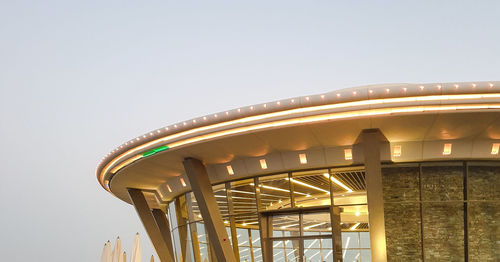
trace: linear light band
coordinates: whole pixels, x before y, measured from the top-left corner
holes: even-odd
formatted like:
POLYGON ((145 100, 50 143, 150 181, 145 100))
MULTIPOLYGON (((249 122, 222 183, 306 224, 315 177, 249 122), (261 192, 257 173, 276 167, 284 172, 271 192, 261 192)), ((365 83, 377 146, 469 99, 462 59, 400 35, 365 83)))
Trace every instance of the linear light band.
MULTIPOLYGON (((371 109, 343 112, 332 113, 320 115, 292 118, 294 119, 279 120, 271 122, 236 128, 206 134, 174 142, 159 147, 165 150, 187 144, 228 135, 262 129, 304 123, 309 123, 319 121, 368 116, 382 115, 400 113, 443 111, 489 109, 500 109, 499 104, 463 104, 461 105, 426 105, 389 108, 371 109)), ((103 183, 104 176, 112 166, 127 156, 156 144, 167 141, 190 134, 194 132, 200 132, 233 124, 253 121, 255 117, 267 118, 271 118, 278 114, 284 114, 289 115, 299 113, 330 109, 336 107, 340 107, 341 104, 327 105, 295 109, 235 120, 189 130, 158 139, 129 150, 123 153, 108 163, 100 172, 99 180, 103 183)), ((460 100, 475 99, 500 98, 500 94, 477 94, 473 95, 455 95, 431 96, 400 98, 379 99, 342 103, 347 104, 359 103, 359 105, 365 105, 385 103, 420 101, 451 100, 456 99, 460 100)), ((131 161, 127 160, 112 168, 113 173, 134 161, 143 157, 152 155, 151 151, 138 155, 142 157, 135 158, 131 161)))

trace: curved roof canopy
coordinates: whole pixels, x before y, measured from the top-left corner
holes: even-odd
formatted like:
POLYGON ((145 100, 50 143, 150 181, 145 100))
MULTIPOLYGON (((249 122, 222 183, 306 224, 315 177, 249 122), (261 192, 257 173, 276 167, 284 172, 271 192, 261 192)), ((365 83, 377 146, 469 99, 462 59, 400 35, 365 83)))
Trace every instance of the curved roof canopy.
POLYGON ((391 143, 392 162, 408 162, 444 159, 497 159, 500 140, 500 82, 469 82, 461 83, 392 84, 356 87, 322 94, 292 98, 244 107, 208 115, 167 126, 132 139, 119 146, 103 158, 97 169, 97 178, 104 188, 122 200, 129 202, 125 188, 134 187, 149 190, 161 201, 169 200, 178 194, 191 190, 182 166, 182 160, 187 157, 194 157, 204 161, 211 179, 215 183, 263 174, 288 170, 332 166, 347 166, 353 163, 346 154, 362 129, 379 128, 391 143), (450 144, 450 153, 443 152, 445 144, 450 144), (306 158, 305 163, 299 158, 302 153, 306 158))

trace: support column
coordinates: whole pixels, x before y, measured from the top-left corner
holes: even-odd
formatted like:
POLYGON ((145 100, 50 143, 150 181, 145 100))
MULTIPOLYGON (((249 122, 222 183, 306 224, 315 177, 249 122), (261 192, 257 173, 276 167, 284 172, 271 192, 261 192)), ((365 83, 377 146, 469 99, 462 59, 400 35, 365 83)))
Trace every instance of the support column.
POLYGON ((330 213, 332 233, 332 261, 337 262, 343 262, 342 253, 342 247, 341 228, 340 224, 341 222, 340 215, 341 209, 335 205, 334 200, 334 184, 332 180, 333 174, 329 171, 330 199, 331 203, 330 208, 330 213))
POLYGON ((269 244, 270 240, 269 239, 269 234, 272 234, 272 227, 269 231, 267 216, 262 215, 261 211, 263 211, 261 200, 261 191, 259 179, 258 177, 254 177, 254 191, 256 198, 256 205, 258 214, 259 228, 260 239, 261 247, 262 258, 264 262, 268 262, 272 261, 272 251, 271 253, 272 244, 269 244))
POLYGON ((181 253, 181 257, 179 258, 180 262, 184 262, 193 260, 189 257, 186 256, 188 255, 187 248, 187 212, 186 208, 185 197, 184 196, 180 196, 175 199, 175 205, 177 222, 180 241, 181 253))
POLYGON ((237 261, 240 261, 239 252, 237 233, 236 229, 235 216, 234 208, 232 198, 231 186, 230 182, 226 182, 225 184, 226 192, 226 198, 228 207, 229 215, 229 220, 231 235, 231 240, 234 254, 237 261))
POLYGON ((168 249, 173 251, 173 245, 171 237, 170 226, 169 222, 167 219, 165 212, 159 209, 153 209, 151 212, 155 221, 156 224, 166 244, 168 249))
POLYGON ((201 262, 200 249, 198 235, 196 223, 194 218, 194 216, 192 204, 191 193, 187 193, 186 196, 186 201, 188 212, 188 220, 192 223, 189 223, 190 232, 191 236, 191 241, 193 250, 194 260, 196 262, 201 262))
POLYGON ((212 188, 207 171, 201 161, 193 158, 185 158, 183 164, 193 192, 195 196, 206 227, 211 246, 212 246, 218 262, 236 262, 228 237, 212 188))
POLYGON ((381 161, 390 160, 390 148, 388 140, 379 129, 366 129, 360 133, 353 148, 353 154, 354 162, 363 162, 365 166, 366 186, 367 193, 368 211, 370 234, 370 241, 372 261, 382 262, 387 261, 386 250, 385 224, 384 215, 383 189, 382 180, 381 161))
MULTIPOLYGON (((157 225, 154 218, 150 208, 141 190, 129 188, 128 193, 133 204, 144 226, 161 262, 174 262, 173 249, 169 249, 163 235, 157 225)), ((167 235, 170 236, 170 234, 167 235)))

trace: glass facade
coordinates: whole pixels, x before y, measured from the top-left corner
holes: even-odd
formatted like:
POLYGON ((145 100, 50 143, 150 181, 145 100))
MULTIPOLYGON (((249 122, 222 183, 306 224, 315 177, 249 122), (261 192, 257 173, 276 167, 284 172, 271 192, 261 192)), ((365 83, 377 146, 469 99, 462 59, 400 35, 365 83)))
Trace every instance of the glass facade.
MULTIPOLYGON (((320 262, 333 261, 333 246, 335 232, 340 232, 343 261, 371 261, 370 238, 366 192, 365 173, 363 168, 350 168, 341 169, 337 168, 296 171, 269 175, 229 182, 212 186, 237 261, 256 262, 264 261, 264 255, 271 261, 293 261, 320 262), (341 208, 338 224, 332 223, 332 200, 335 207, 341 208)), ((438 258, 447 258, 451 261, 463 261, 466 256, 472 261, 494 261, 500 257, 498 225, 495 220, 500 215, 500 166, 492 162, 430 162, 432 163, 388 164, 382 166, 384 210, 388 261, 432 261, 438 258)), ((190 192, 178 197, 169 204, 167 217, 170 222, 172 241, 177 261, 216 261, 210 249, 210 243, 194 194, 190 192)))
MULTIPOLYGON (((348 237, 350 244, 343 246, 343 256, 349 256, 353 252, 360 253, 353 261, 369 261, 370 246, 362 246, 360 238, 368 234, 366 199, 366 191, 364 181, 364 171, 360 169, 344 171, 335 169, 319 169, 313 170, 282 173, 217 184, 212 187, 232 247, 238 261, 255 262, 263 261, 262 237, 268 240, 272 261, 333 261, 332 236, 332 227, 330 209, 332 198, 338 207, 343 207, 339 227, 342 231, 342 240, 345 234, 356 234, 348 237), (270 229, 268 235, 262 236, 260 229, 262 219, 269 221, 270 229)), ((216 261, 210 249, 210 243, 197 202, 193 193, 189 192, 178 197, 169 203, 167 215, 170 222, 172 242, 177 261, 216 261)))

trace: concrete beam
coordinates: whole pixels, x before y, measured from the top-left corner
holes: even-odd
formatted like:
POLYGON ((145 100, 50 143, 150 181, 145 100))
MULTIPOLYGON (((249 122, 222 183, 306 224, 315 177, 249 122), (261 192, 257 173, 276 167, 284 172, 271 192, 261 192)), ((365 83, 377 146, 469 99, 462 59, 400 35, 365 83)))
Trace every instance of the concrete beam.
POLYGON ((151 209, 148 204, 144 196, 143 192, 139 189, 128 188, 128 193, 133 204, 143 224, 161 262, 173 262, 175 261, 173 253, 173 249, 169 248, 165 240, 164 236, 157 225, 151 209))
POLYGON ((199 207, 200 212, 202 215, 209 239, 214 252, 213 252, 219 262, 236 262, 234 254, 218 207, 206 169, 201 161, 193 158, 186 158, 183 162, 184 168, 199 207))

